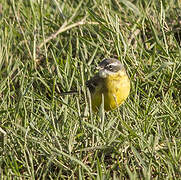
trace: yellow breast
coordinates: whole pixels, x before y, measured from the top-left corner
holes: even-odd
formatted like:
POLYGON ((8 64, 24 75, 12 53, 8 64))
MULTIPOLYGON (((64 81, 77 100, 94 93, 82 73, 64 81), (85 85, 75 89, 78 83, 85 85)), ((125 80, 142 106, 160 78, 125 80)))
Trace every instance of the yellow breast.
POLYGON ((120 76, 120 74, 116 74, 118 75, 110 75, 106 78, 102 80, 96 88, 94 93, 92 94, 91 95, 92 103, 92 107, 94 111, 98 110, 102 102, 102 94, 104 98, 104 109, 107 111, 114 109, 118 107, 125 101, 129 94, 130 90, 130 82, 128 76, 125 74, 120 76))

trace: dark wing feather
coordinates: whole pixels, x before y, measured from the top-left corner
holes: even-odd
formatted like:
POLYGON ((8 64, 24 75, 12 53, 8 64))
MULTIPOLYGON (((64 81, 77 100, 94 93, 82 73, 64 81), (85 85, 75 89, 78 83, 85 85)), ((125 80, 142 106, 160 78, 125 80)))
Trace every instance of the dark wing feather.
POLYGON ((86 82, 86 86, 88 87, 90 92, 93 93, 94 93, 94 92, 96 88, 96 86, 100 85, 99 84, 100 78, 97 73, 95 76, 86 82))

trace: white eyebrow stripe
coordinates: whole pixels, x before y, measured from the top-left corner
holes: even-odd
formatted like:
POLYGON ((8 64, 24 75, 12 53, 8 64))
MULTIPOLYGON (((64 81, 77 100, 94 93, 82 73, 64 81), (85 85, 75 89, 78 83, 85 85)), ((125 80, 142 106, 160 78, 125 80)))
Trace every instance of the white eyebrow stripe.
POLYGON ((120 63, 116 62, 114 62, 107 65, 117 66, 120 66, 120 63))

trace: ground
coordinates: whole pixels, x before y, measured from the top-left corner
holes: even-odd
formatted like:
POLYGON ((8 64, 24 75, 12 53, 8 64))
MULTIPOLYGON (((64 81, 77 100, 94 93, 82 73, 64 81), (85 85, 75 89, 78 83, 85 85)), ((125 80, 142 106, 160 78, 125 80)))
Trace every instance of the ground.
POLYGON ((0 178, 19 179, 181 179, 181 75, 180 26, 181 22, 179 18, 181 2, 176 0, 164 1, 147 0, 143 1, 137 0, 84 0, 80 1, 72 0, 56 0, 52 1, 42 0, 0 0, 0 7, 0 136, 0 178), (104 58, 115 57, 124 64, 131 81, 131 92, 126 102, 119 109, 107 113, 102 109, 97 113, 93 113, 90 106, 89 95, 85 87, 85 82, 93 76, 97 64, 104 58), (76 90, 80 92, 65 96, 61 93, 76 90))

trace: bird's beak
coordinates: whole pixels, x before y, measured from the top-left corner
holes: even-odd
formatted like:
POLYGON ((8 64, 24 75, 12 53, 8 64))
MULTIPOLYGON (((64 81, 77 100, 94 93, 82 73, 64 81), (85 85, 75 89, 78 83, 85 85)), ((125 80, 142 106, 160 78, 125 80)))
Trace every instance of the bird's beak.
POLYGON ((102 70, 104 68, 100 66, 98 66, 97 65, 96 70, 102 70))
POLYGON ((98 66, 97 65, 96 70, 100 70, 100 66, 98 66))

